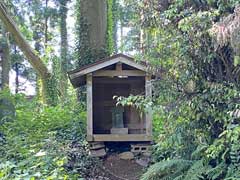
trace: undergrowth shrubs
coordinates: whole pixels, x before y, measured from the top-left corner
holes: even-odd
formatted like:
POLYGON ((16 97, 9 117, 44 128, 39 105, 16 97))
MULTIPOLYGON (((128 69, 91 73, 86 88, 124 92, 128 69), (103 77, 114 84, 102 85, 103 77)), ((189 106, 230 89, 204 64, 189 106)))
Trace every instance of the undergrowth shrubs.
POLYGON ((0 95, 0 99, 6 99, 14 105, 16 110, 15 117, 9 118, 3 118, 0 120, 1 124, 0 129, 0 179, 4 180, 15 179, 49 179, 76 179, 89 175, 89 167, 94 168, 96 165, 95 160, 88 156, 88 145, 85 139, 85 113, 84 108, 77 103, 63 106, 59 105, 55 107, 47 106, 38 103, 34 100, 28 100, 22 95, 13 96, 6 92, 2 91, 0 95))
POLYGON ((158 110, 155 114, 155 120, 162 121, 157 123, 164 127, 155 129, 159 135, 156 139, 157 144, 155 145, 153 155, 154 163, 142 177, 143 180, 151 180, 168 179, 175 180, 179 179, 190 180, 218 180, 227 179, 235 180, 240 179, 240 120, 240 90, 231 85, 225 85, 219 84, 213 85, 205 84, 201 89, 191 94, 183 94, 179 97, 180 101, 176 100, 174 108, 169 109, 166 104, 161 106, 161 102, 158 110), (157 115, 162 117, 157 119, 157 115))

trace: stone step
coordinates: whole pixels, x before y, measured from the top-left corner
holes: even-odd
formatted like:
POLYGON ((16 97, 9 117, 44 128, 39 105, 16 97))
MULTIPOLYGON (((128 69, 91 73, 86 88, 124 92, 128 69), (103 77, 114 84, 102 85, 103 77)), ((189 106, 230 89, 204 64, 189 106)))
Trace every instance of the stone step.
POLYGON ((126 152, 121 153, 118 155, 120 159, 125 160, 130 160, 134 159, 134 154, 131 152, 128 151, 126 152))
POLYGON ((89 143, 90 147, 89 146, 90 150, 95 150, 103 148, 105 148, 105 146, 104 142, 93 142, 89 143))
POLYGON ((90 150, 90 156, 93 157, 102 157, 106 156, 106 152, 104 148, 100 149, 94 150, 90 150))
POLYGON ((150 157, 142 157, 138 159, 137 158, 136 163, 140 165, 140 166, 147 167, 149 166, 151 160, 150 157))

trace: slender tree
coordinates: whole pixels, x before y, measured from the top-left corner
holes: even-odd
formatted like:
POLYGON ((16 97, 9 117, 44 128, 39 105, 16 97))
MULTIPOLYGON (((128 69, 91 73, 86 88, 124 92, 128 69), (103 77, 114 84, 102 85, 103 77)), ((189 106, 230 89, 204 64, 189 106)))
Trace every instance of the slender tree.
POLYGON ((9 80, 10 62, 10 57, 9 42, 8 33, 3 25, 2 27, 1 25, 1 29, 0 46, 0 56, 2 68, 2 72, 1 75, 2 79, 1 81, 2 87, 8 87, 9 85, 9 80))
POLYGON ((55 87, 51 87, 56 83, 53 83, 54 79, 53 79, 51 74, 48 70, 46 66, 42 61, 40 58, 31 47, 22 34, 14 21, 8 13, 6 8, 3 2, 0 2, 0 18, 4 24, 6 28, 12 35, 16 43, 22 51, 27 58, 30 63, 36 71, 40 76, 42 80, 43 86, 43 95, 44 95, 43 99, 45 103, 50 104, 55 104, 55 95, 56 90, 55 87))
POLYGON ((69 0, 59 0, 60 7, 59 11, 60 19, 60 29, 61 47, 61 79, 60 86, 61 96, 63 101, 66 99, 67 95, 67 89, 68 79, 67 72, 69 64, 68 53, 68 39, 67 24, 66 20, 68 11, 67 4, 69 0))
MULTIPOLYGON (((53 53, 51 50, 51 45, 54 35, 53 31, 55 28, 58 17, 56 13, 56 7, 54 6, 49 6, 50 3, 55 3, 55 1, 51 0, 45 0, 43 1, 35 0, 30 3, 27 4, 28 14, 30 24, 29 25, 32 30, 33 34, 33 38, 34 48, 42 58, 42 60, 46 63, 48 63, 52 61, 52 57, 53 53)), ((40 78, 38 74, 36 77, 36 89, 37 95, 40 100, 42 99, 42 87, 41 76, 40 78)), ((52 65, 54 64, 53 62, 52 65)))

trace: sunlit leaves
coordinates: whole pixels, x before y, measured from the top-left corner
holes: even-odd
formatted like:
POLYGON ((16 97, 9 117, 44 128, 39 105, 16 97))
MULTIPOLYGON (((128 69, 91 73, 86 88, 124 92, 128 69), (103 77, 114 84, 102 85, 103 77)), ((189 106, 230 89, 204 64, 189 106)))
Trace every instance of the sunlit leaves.
POLYGON ((237 6, 235 9, 233 14, 228 15, 228 16, 223 18, 220 22, 214 24, 210 31, 213 36, 215 37, 217 46, 223 47, 224 46, 228 45, 228 43, 230 43, 236 54, 239 55, 240 53, 240 43, 239 45, 240 39, 239 31, 240 29, 240 6, 237 6))
MULTIPOLYGON (((83 142, 85 131, 85 125, 83 119, 85 119, 85 113, 79 105, 73 102, 69 108, 66 104, 64 107, 59 105, 55 107, 45 106, 34 100, 31 102, 27 100, 21 95, 11 97, 6 91, 0 93, 0 98, 6 97, 4 98, 13 99, 16 107, 16 117, 10 121, 4 122, 0 127, 0 136, 4 137, 2 140, 0 137, 0 179, 6 180, 11 179, 76 179, 79 175, 72 171, 68 170, 68 173, 65 167, 69 160, 68 154, 73 152, 70 147, 72 142, 83 142)), ((88 152, 83 149, 82 152, 78 149, 79 153, 86 155, 88 152)), ((85 158, 82 162, 81 166, 84 166, 85 158)))

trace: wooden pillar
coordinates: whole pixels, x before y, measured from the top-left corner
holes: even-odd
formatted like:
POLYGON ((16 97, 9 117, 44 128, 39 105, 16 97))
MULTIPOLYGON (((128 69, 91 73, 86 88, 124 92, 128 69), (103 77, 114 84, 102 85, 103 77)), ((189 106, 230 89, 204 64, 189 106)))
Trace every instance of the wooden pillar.
POLYGON ((87 84, 87 140, 89 141, 93 141, 93 102, 92 98, 93 100, 92 93, 93 95, 92 88, 93 90, 92 83, 92 73, 89 74, 88 73, 86 78, 87 84))
MULTIPOLYGON (((148 108, 145 116, 146 118, 146 135, 148 136, 152 136, 152 110, 150 107, 149 110, 148 108)), ((151 75, 147 75, 146 77, 145 75, 145 95, 146 97, 151 99, 152 97, 152 90, 151 75)))
POLYGON ((119 61, 116 65, 116 71, 121 72, 122 70, 122 63, 120 62, 119 61))

